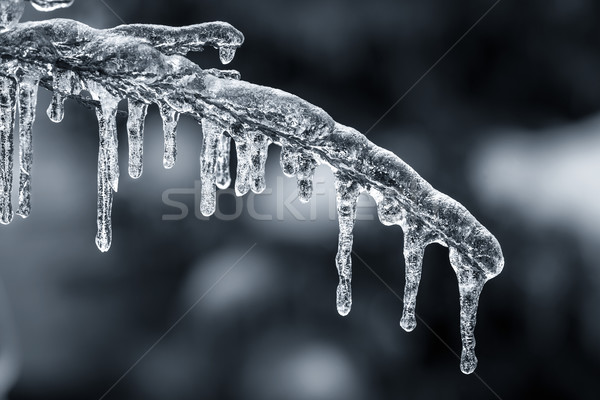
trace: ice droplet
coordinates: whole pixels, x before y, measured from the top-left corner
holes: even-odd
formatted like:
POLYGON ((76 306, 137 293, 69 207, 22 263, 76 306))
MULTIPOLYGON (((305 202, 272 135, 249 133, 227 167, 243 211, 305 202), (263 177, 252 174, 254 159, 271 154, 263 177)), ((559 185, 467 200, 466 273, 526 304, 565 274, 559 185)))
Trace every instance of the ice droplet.
POLYGON ((356 215, 356 206, 358 197, 360 193, 360 188, 357 183, 338 173, 335 176, 335 183, 337 198, 337 207, 339 227, 338 250, 336 257, 336 266, 338 271, 339 281, 336 292, 336 304, 338 313, 342 316, 346 315, 350 312, 352 303, 352 290, 351 286, 352 270, 352 260, 353 228, 356 215))
POLYGON ((162 103, 159 108, 161 117, 163 122, 164 140, 164 149, 163 164, 164 168, 169 169, 175 165, 177 153, 176 136, 176 130, 179 118, 179 113, 174 110, 167 104, 162 103))
POLYGON ((18 77, 18 88, 19 126, 19 152, 20 158, 19 199, 19 204, 17 214, 24 218, 29 216, 31 209, 31 172, 33 159, 32 140, 32 127, 35 117, 35 112, 37 100, 37 95, 39 79, 38 75, 26 74, 18 77))
POLYGON ((235 47, 233 47, 223 46, 219 48, 219 56, 221 63, 225 65, 230 63, 234 58, 235 57, 236 49, 235 47))
POLYGON ((132 100, 128 100, 128 119, 127 124, 128 134, 129 156, 128 172, 131 177, 135 179, 139 178, 142 174, 143 170, 143 149, 144 129, 145 119, 147 112, 148 105, 142 102, 132 100))
POLYGON ((15 102, 16 80, 4 76, 0 76, 0 191, 0 223, 4 224, 8 224, 12 221, 13 215, 11 197, 13 177, 13 135, 16 106, 15 102))

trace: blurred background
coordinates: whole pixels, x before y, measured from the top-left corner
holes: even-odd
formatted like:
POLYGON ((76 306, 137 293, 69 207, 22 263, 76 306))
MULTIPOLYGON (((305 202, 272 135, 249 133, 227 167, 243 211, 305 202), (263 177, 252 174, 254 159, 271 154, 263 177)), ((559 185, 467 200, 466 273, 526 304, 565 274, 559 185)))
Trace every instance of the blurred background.
MULTIPOLYGON (((379 224, 371 199, 362 197, 353 248, 363 261, 354 258, 353 311, 343 319, 335 311, 337 229, 331 172, 325 167, 318 168, 316 196, 307 206, 295 199, 295 181, 283 177, 278 165, 279 148, 270 148, 266 194, 235 199, 230 190, 220 193, 218 216, 209 219, 197 217, 201 130, 193 120, 182 116, 178 131, 179 158, 174 170, 162 169, 162 127, 157 107, 151 107, 147 118, 144 175, 137 181, 126 176, 127 150, 124 120, 119 121, 122 180, 113 205, 113 247, 104 255, 95 248, 97 125, 94 113, 68 100, 64 122, 53 125, 44 114, 51 94, 40 89, 34 137, 32 216, 0 228, 0 270, 18 337, 11 337, 9 319, 0 324, 0 345, 6 354, 18 348, 19 376, 8 398, 17 399, 160 399, 462 399, 597 398, 600 387, 600 265, 600 23, 600 3, 593 0, 560 0, 500 1, 466 0, 269 0, 77 1, 69 8, 43 15, 28 7, 23 21, 65 16, 101 29, 129 22, 180 25, 219 20, 234 24, 247 38, 230 67, 240 71, 244 80, 289 91, 323 108, 339 122, 365 132, 486 12, 490 12, 367 135, 371 141, 396 153, 438 189, 461 202, 500 240, 506 259, 505 272, 484 287, 476 332, 479 363, 476 375, 463 376, 455 353, 460 353, 458 291, 446 248, 434 244, 427 248, 417 311, 424 321, 409 335, 398 326, 403 303, 381 280, 402 297, 404 282, 401 229, 379 224)), ((189 57, 203 67, 219 67, 217 51, 210 49, 189 57)))

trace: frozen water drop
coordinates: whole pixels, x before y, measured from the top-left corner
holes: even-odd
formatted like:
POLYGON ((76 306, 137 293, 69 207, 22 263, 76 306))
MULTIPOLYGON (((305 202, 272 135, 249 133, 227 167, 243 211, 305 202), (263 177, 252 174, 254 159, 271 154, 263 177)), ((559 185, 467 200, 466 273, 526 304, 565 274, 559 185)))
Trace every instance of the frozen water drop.
POLYGON ((311 199, 313 191, 313 177, 316 164, 311 154, 304 150, 300 154, 299 159, 298 170, 297 174, 298 184, 299 198, 301 202, 306 203, 311 199))
POLYGON ((251 151, 250 160, 251 158, 250 172, 251 190, 255 193, 262 193, 266 187, 265 172, 265 167, 268 154, 268 148, 271 142, 270 138, 260 132, 250 132, 251 144, 251 151))
POLYGON ((224 46, 219 48, 219 55, 221 63, 225 65, 228 64, 234 59, 236 51, 236 49, 237 48, 233 47, 224 46))

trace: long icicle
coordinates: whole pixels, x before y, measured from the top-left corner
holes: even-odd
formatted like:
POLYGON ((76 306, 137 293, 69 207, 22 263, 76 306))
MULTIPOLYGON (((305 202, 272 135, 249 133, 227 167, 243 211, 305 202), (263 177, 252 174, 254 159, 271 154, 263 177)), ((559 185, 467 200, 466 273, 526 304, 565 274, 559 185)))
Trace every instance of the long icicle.
POLYGON ((216 184, 219 189, 226 189, 230 186, 231 182, 230 169, 230 149, 231 137, 223 133, 219 138, 217 148, 216 176, 216 184))
POLYGON ((15 98, 16 90, 16 80, 0 75, 0 191, 0 222, 3 224, 8 224, 12 221, 13 215, 11 197, 13 177, 13 135, 16 106, 15 98))
POLYGON ((100 103, 100 107, 96 108, 96 114, 98 119, 100 144, 98 158, 98 193, 97 226, 96 244, 100 251, 105 252, 109 250, 112 240, 112 224, 111 217, 113 198, 113 192, 118 190, 119 169, 118 168, 118 144, 117 137, 116 116, 118 108, 118 99, 110 94, 99 85, 92 81, 88 81, 86 84, 93 98, 97 99, 100 103))
POLYGON ((253 192, 258 194, 263 192, 266 187, 265 172, 265 167, 268 154, 268 147, 272 142, 270 138, 258 131, 250 132, 251 148, 251 158, 250 173, 251 189, 253 192))
POLYGON ((164 151, 163 162, 164 168, 170 169, 175 165, 177 153, 176 138, 176 130, 179 118, 179 113, 172 109, 168 104, 162 103, 159 108, 163 123, 164 137, 164 151))
POLYGON ((19 118, 19 154, 20 166, 19 189, 19 202, 17 214, 24 218, 30 216, 31 206, 31 174, 33 159, 32 134, 32 128, 35 118, 35 113, 37 101, 37 95, 39 80, 39 75, 26 73, 18 77, 18 96, 19 118))
POLYGON ((339 281, 336 292, 336 304, 338 313, 343 316, 347 315, 351 311, 352 299, 351 279, 352 277, 352 257, 353 230, 356 214, 356 208, 358 197, 360 194, 360 188, 357 183, 338 173, 335 173, 335 183, 337 198, 337 207, 339 226, 338 251, 336 257, 336 266, 338 271, 339 281))
POLYGON ((205 216, 210 216, 215 212, 216 206, 216 173, 217 151, 219 140, 219 136, 223 134, 223 130, 220 125, 208 119, 205 118, 201 120, 203 135, 203 141, 200 160, 201 170, 201 194, 200 211, 205 216))
POLYGON ((131 177, 135 179, 141 177, 143 170, 143 149, 144 129, 145 119, 147 112, 148 105, 142 102, 129 99, 128 102, 128 118, 127 122, 129 154, 128 172, 131 177))

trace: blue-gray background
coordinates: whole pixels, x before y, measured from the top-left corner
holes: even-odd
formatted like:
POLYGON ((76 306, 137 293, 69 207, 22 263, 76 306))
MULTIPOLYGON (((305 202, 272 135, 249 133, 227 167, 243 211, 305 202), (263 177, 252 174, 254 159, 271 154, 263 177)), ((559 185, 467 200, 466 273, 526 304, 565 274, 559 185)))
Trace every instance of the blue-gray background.
MULTIPOLYGON (((354 260, 354 305, 349 317, 339 317, 335 310, 337 223, 331 216, 332 176, 324 166, 318 170, 319 193, 312 206, 293 202, 294 212, 280 206, 294 191, 294 181, 283 178, 278 166, 278 149, 271 148, 266 184, 272 193, 244 198, 242 216, 234 220, 195 218, 193 188, 199 177, 200 127, 185 116, 179 126, 179 160, 174 170, 163 171, 161 125, 157 109, 151 106, 147 120, 144 175, 137 182, 126 176, 127 151, 123 120, 119 122, 122 179, 114 204, 113 247, 104 255, 94 247, 96 192, 97 128, 94 113, 68 100, 65 121, 55 126, 44 115, 51 96, 41 89, 35 126, 32 215, 0 229, 1 268, 20 341, 21 373, 10 399, 98 399, 204 294, 197 306, 107 394, 106 399, 442 399, 526 398, 598 398, 600 365, 600 264, 600 178, 600 3, 592 0, 502 0, 368 135, 372 141, 398 154, 438 189, 459 200, 498 237, 506 257, 505 272, 484 287, 477 326, 479 377, 460 374, 458 360, 443 342, 459 353, 458 290, 444 247, 432 246, 427 249, 417 311, 425 323, 408 335, 398 325, 403 303, 358 259, 354 260), (162 201, 164 193, 190 207, 186 219, 167 220, 180 211, 162 201), (256 242, 256 246, 219 282, 220 277, 256 242)), ((492 5, 492 0, 338 0, 106 1, 119 18, 101 1, 78 0, 72 8, 43 15, 28 8, 24 20, 68 16, 100 29, 135 22, 180 25, 217 20, 228 21, 245 33, 246 41, 231 65, 245 80, 289 91, 321 107, 340 122, 366 132, 492 5)), ((403 289, 402 230, 381 226, 365 197, 355 232, 355 252, 400 296, 403 289)), ((215 50, 189 56, 203 67, 219 67, 215 50)), ((234 199, 226 193, 219 204, 224 215, 233 213, 234 199)))

